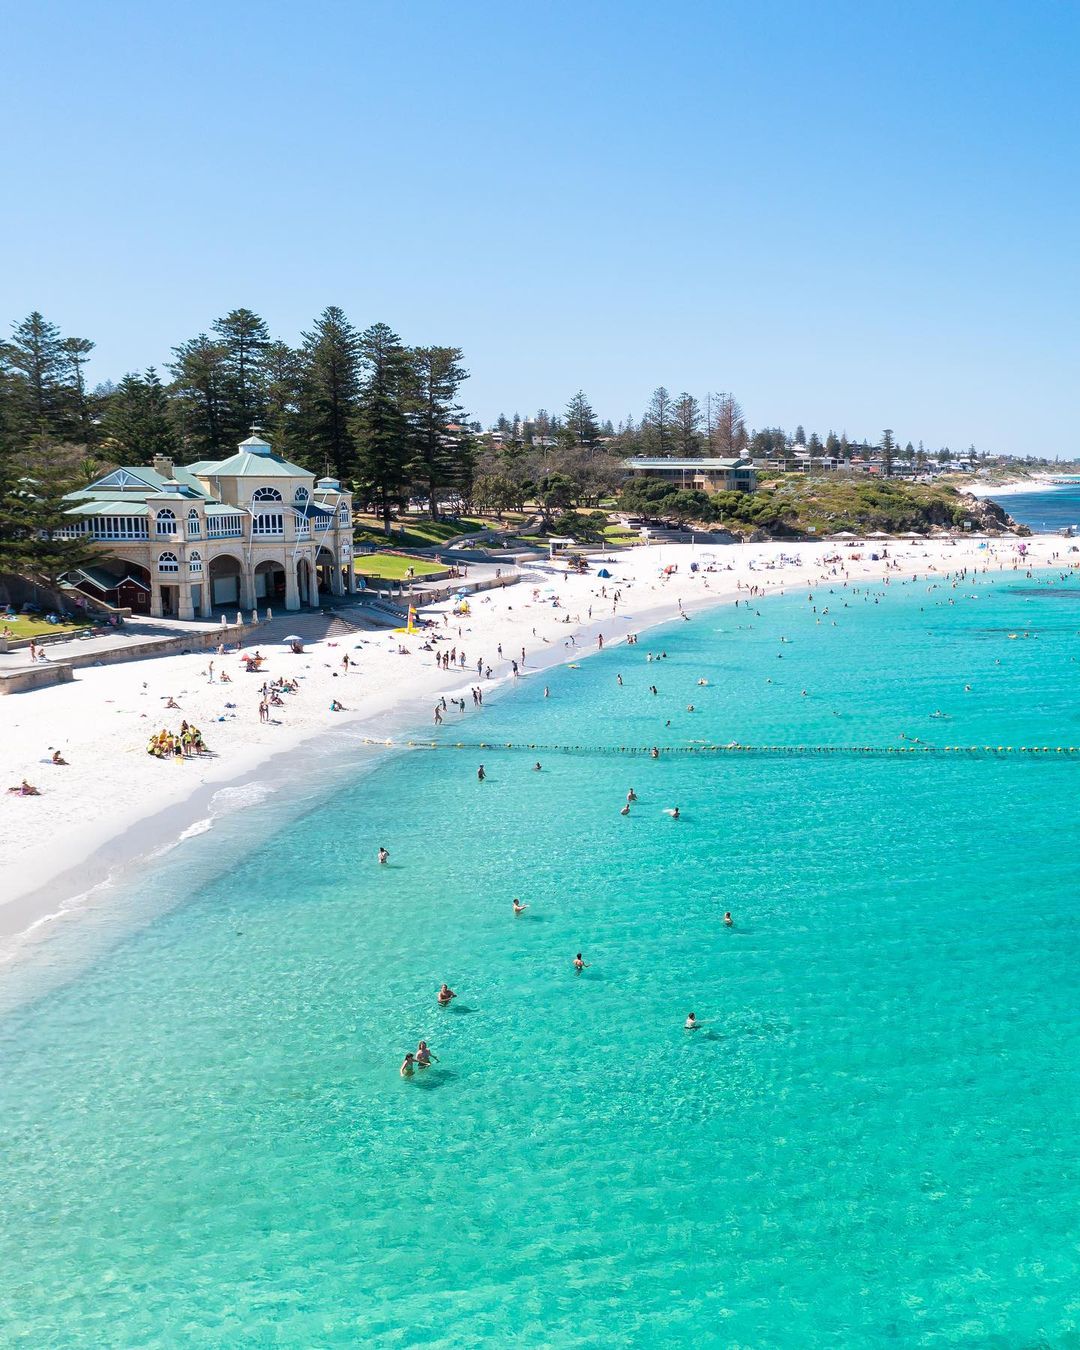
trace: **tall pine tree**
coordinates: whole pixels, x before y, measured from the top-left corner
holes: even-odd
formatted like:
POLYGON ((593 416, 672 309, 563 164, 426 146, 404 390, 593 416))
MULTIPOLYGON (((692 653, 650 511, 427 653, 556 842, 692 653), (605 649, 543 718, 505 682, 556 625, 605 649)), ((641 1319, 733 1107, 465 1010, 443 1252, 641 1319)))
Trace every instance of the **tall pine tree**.
POLYGON ((409 480, 408 465, 412 448, 412 432, 406 412, 411 373, 408 355, 398 336, 386 324, 378 323, 366 329, 359 339, 359 352, 363 373, 356 415, 351 424, 351 435, 355 450, 357 488, 361 495, 374 503, 388 535, 393 508, 405 499, 409 480))
POLYGON ((62 437, 70 430, 71 408, 66 378, 69 366, 60 330, 36 311, 14 326, 13 337, 5 347, 6 361, 13 380, 11 417, 13 437, 27 446, 32 438, 44 436, 62 437))
POLYGON ((670 394, 665 387, 660 386, 654 392, 647 411, 642 421, 640 431, 643 448, 647 454, 660 457, 673 456, 676 452, 676 431, 674 421, 674 410, 670 394))
POLYGON ((563 425, 569 434, 571 444, 583 445, 590 448, 595 447, 600 435, 600 430, 593 410, 583 391, 579 390, 571 399, 567 407, 563 425))
POLYGON ((239 308, 216 320, 212 328, 223 351, 222 366, 222 392, 224 407, 222 432, 229 446, 234 446, 251 434, 253 425, 261 426, 266 419, 267 405, 265 354, 270 342, 269 332, 265 321, 251 310, 239 308))
POLYGON ((215 460, 226 457, 235 449, 236 439, 230 439, 229 414, 226 399, 227 374, 225 347, 204 334, 173 348, 174 360, 168 367, 174 379, 170 389, 171 403, 183 441, 197 459, 215 460))
POLYGON ((311 331, 303 334, 298 404, 296 458, 308 468, 320 473, 329 467, 340 480, 350 480, 356 468, 356 454, 352 426, 358 407, 361 350, 360 337, 341 309, 331 305, 322 312, 311 331))
POLYGON ((697 399, 691 394, 682 392, 674 404, 673 415, 677 452, 681 457, 694 457, 700 455, 702 443, 701 428, 702 418, 700 406, 697 399))
POLYGON ((170 415, 167 394, 153 366, 143 375, 129 373, 109 396, 102 419, 102 450, 115 460, 132 464, 150 464, 156 455, 176 456, 179 448, 177 434, 170 415))
POLYGON ((408 407, 411 430, 411 453, 409 471, 412 481, 421 487, 428 500, 429 512, 433 520, 438 518, 440 495, 447 490, 467 494, 475 461, 473 436, 462 424, 463 412, 456 395, 468 373, 460 363, 462 351, 453 347, 427 346, 413 349, 408 356, 411 373, 408 407))

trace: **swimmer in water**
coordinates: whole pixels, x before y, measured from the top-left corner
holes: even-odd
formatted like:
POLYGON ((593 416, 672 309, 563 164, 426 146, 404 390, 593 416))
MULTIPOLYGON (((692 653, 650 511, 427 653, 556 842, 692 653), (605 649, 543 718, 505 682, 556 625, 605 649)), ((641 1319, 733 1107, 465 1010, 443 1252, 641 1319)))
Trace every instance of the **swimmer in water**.
POLYGON ((680 817, 680 809, 678 806, 665 809, 665 813, 669 815, 674 820, 678 820, 680 817))
POLYGON ((438 1057, 433 1054, 428 1047, 425 1040, 420 1040, 415 1055, 415 1061, 418 1066, 422 1068, 429 1067, 432 1062, 438 1062, 438 1057))
POLYGON ((723 921, 726 926, 733 926, 733 918, 730 912, 725 912, 724 916, 723 921))
POLYGON ((638 801, 637 795, 635 790, 631 788, 628 792, 626 798, 627 803, 632 803, 638 801))
POLYGON ((486 777, 486 772, 483 764, 480 764, 477 771, 477 775, 478 781, 484 781, 486 777))
POLYGON ((415 1057, 412 1052, 408 1052, 405 1057, 400 1069, 400 1075, 403 1077, 413 1076, 415 1069, 415 1057))
POLYGON ((385 865, 388 861, 390 856, 388 850, 384 847, 380 847, 378 851, 378 861, 380 865, 385 865))
POLYGON ((449 1004, 456 996, 455 992, 451 990, 444 981, 437 995, 437 1000, 439 1004, 445 1006, 449 1004))
POLYGON ((699 1029, 699 1024, 693 1011, 691 1011, 688 1015, 684 1024, 684 1030, 693 1031, 699 1029))
POLYGON ((542 764, 538 761, 534 764, 533 769, 535 771, 542 771, 542 764))
POLYGON ((576 972, 580 974, 585 968, 588 968, 588 964, 584 962, 581 951, 575 955, 573 964, 576 972))
POLYGON ((515 897, 513 900, 513 911, 516 917, 517 916, 525 912, 528 907, 527 905, 521 903, 519 898, 515 897))
POLYGON ((620 815, 624 816, 628 816, 630 813, 630 805, 628 801, 620 810, 620 815))

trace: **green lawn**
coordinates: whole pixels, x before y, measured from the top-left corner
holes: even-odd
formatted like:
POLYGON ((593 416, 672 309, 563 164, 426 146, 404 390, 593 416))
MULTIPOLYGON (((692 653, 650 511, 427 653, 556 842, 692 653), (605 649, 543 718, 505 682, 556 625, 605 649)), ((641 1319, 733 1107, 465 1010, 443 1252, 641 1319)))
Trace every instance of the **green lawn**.
POLYGON ((424 516, 410 515, 392 522, 392 534, 387 536, 376 518, 360 514, 356 519, 355 539, 357 543, 369 543, 376 546, 390 546, 408 548, 425 548, 435 546, 465 534, 478 532, 490 528, 505 528, 492 519, 480 518, 465 518, 451 521, 447 520, 435 522, 424 516))
POLYGON ((445 565, 425 561, 389 553, 381 553, 372 555, 364 555, 355 560, 355 571, 361 575, 396 581, 406 579, 407 570, 412 567, 417 578, 443 573, 447 570, 445 565))
POLYGON ((80 623, 49 624, 40 618, 29 616, 20 616, 9 619, 0 618, 0 631, 7 627, 15 638, 30 638, 44 635, 55 636, 59 634, 74 632, 87 625, 80 623))
POLYGON ((604 527, 603 533, 605 541, 617 546, 630 546, 642 542, 640 532, 623 526, 619 524, 612 524, 604 527))

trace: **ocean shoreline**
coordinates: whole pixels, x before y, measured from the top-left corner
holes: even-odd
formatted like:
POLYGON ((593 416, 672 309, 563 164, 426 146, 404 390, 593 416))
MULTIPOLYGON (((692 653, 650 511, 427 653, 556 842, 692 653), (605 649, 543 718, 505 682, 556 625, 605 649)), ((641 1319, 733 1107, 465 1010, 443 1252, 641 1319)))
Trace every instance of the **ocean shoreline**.
MULTIPOLYGON (((78 900, 105 886, 124 883, 138 867, 179 846, 204 821, 217 795, 257 781, 288 781, 290 757, 336 738, 344 750, 370 741, 369 749, 403 735, 421 738, 425 707, 441 697, 467 693, 475 677, 475 666, 443 672, 418 662, 407 669, 411 678, 379 689, 352 711, 290 727, 275 741, 253 741, 248 724, 227 724, 246 734, 236 755, 201 766, 198 780, 167 780, 168 797, 115 793, 116 813, 98 817, 97 824, 54 844, 49 867, 31 880, 8 864, 3 873, 8 897, 0 908, 0 970, 48 936, 51 919, 70 919, 78 910, 78 900)), ((469 646, 513 632, 529 649, 526 680, 598 650, 597 636, 603 631, 610 645, 680 618, 739 599, 746 585, 757 584, 764 595, 783 594, 786 586, 817 584, 824 557, 841 556, 852 581, 873 581, 984 563, 974 540, 909 542, 892 541, 856 549, 836 543, 737 545, 714 551, 667 545, 627 551, 612 556, 612 588, 625 588, 623 612, 614 618, 577 617, 571 624, 560 621, 599 596, 599 580, 594 573, 560 582, 561 609, 529 599, 535 589, 526 582, 491 594, 490 613, 477 606, 470 618, 469 646), (688 563, 712 554, 722 571, 691 573, 688 563), (886 558, 870 559, 878 547, 899 570, 887 570, 886 558), (663 580, 660 568, 671 563, 680 570, 663 580)), ((172 684, 190 673, 208 654, 130 663, 136 674, 161 675, 172 684), (187 662, 182 674, 163 668, 187 662)), ((80 683, 0 700, 0 727, 9 703, 57 694, 77 711, 89 693, 80 694, 80 683)), ((997 540, 988 545, 998 568, 1008 571, 1017 560, 1017 540, 997 540)), ((485 693, 504 698, 518 682, 507 669, 482 685, 485 693)), ((10 821, 26 805, 49 807, 49 796, 3 800, 10 821)), ((1031 548, 1026 566, 1046 566, 1052 537, 1031 548)), ((193 767, 149 763, 160 774, 185 774, 193 767)), ((340 643, 316 643, 309 654, 320 659, 340 643)), ((319 697, 337 689, 318 673, 319 697)))

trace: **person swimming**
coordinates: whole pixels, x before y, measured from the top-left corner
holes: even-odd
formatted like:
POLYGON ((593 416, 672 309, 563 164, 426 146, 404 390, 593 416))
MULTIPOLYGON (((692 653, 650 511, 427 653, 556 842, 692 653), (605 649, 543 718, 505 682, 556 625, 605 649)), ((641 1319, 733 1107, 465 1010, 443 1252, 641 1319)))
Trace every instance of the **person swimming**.
POLYGON ((697 1030, 700 1024, 699 1024, 693 1011, 691 1011, 686 1018, 684 1025, 684 1029, 691 1031, 697 1030))
POLYGON ((388 850, 384 847, 380 847, 378 851, 378 861, 380 865, 385 865, 388 861, 390 856, 388 850))
POLYGON ((581 952, 578 952, 575 957, 573 964, 576 972, 580 974, 585 968, 588 968, 588 963, 585 963, 581 952))
POLYGON ((483 764, 480 764, 477 771, 477 775, 478 781, 484 781, 486 778, 486 772, 483 764))
POLYGON ((632 803, 638 801, 637 795, 635 790, 631 788, 628 792, 626 799, 627 803, 632 803))
POLYGON ((413 1052, 408 1052, 405 1056, 404 1060, 400 1068, 400 1075, 404 1077, 414 1076, 416 1060, 413 1052))
POLYGON ((432 1062, 438 1062, 438 1057, 433 1054, 428 1047, 425 1040, 420 1040, 415 1055, 415 1062, 419 1067, 424 1068, 429 1067, 432 1062))
POLYGON ((726 926, 733 926, 734 921, 730 911, 729 912, 725 912, 724 916, 723 921, 726 926))
POLYGON ((519 915, 525 912, 528 907, 527 905, 521 903, 519 898, 515 897, 513 900, 513 911, 515 915, 519 915))
POLYGON ((669 815, 674 820, 678 820, 680 817, 680 809, 678 806, 665 809, 665 813, 669 815))
POLYGON ((630 813, 630 805, 628 801, 620 810, 620 815, 624 816, 628 816, 630 813))
POLYGON ((533 771, 542 771, 542 764, 538 761, 534 762, 533 771))
POLYGON ((440 1005, 447 1006, 457 996, 455 992, 451 990, 444 981, 437 995, 437 1000, 440 1005))

